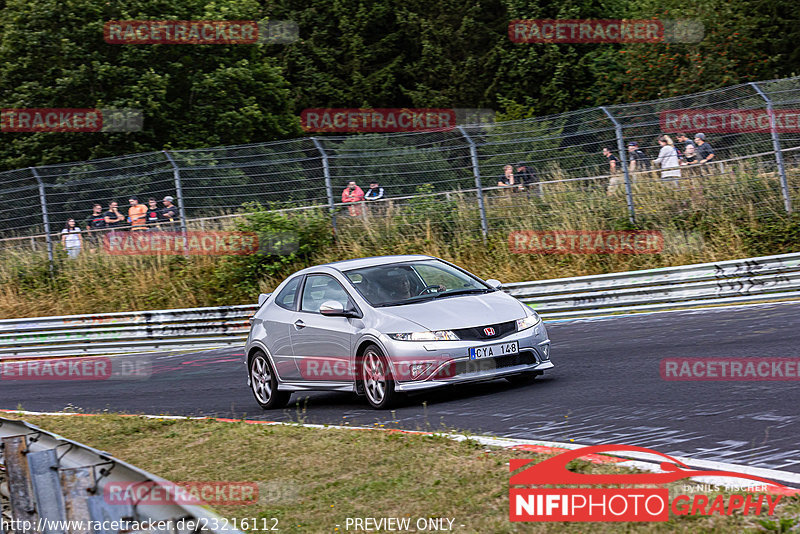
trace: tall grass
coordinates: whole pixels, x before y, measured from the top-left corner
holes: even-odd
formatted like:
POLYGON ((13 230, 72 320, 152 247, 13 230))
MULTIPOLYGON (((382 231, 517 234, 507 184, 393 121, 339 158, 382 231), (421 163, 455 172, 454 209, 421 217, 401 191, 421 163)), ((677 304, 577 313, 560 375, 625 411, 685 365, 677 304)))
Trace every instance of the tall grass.
MULTIPOLYGON (((5 250, 0 255, 0 314, 2 318, 253 303, 259 292, 269 292, 288 275, 305 266, 356 257, 399 254, 428 254, 452 261, 483 277, 512 282, 651 268, 796 251, 800 250, 800 217, 785 215, 777 176, 741 166, 731 173, 683 179, 677 189, 660 181, 655 174, 639 176, 633 188, 636 217, 635 225, 630 221, 624 192, 608 195, 605 183, 570 181, 542 184, 541 198, 536 191, 487 191, 484 196, 490 233, 484 238, 474 193, 454 193, 444 196, 421 196, 404 202, 390 202, 364 210, 360 216, 350 217, 344 212, 338 216, 336 234, 331 233, 328 215, 323 209, 281 214, 256 206, 245 207, 251 214, 233 220, 204 223, 204 229, 241 229, 265 234, 290 231, 296 235, 298 249, 294 254, 214 257, 204 256, 109 256, 100 249, 92 251, 86 246, 77 260, 69 260, 59 247, 52 270, 43 251, 5 250), (622 230, 635 228, 660 230, 666 246, 661 254, 578 254, 574 255, 512 254, 508 244, 509 233, 518 230, 622 230)), ((790 176, 795 192, 800 184, 800 173, 793 170, 790 176)))

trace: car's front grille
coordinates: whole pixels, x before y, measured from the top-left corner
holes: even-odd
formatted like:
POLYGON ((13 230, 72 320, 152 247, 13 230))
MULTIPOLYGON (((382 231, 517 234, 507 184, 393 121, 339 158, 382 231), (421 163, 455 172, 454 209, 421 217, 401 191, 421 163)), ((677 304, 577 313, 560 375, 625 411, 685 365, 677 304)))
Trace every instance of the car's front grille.
POLYGON ((498 339, 516 331, 516 321, 512 321, 503 323, 467 328, 452 330, 461 340, 474 341, 481 341, 498 339), (494 331, 494 335, 489 335, 485 332, 487 328, 494 331))
POLYGON ((464 374, 487 371, 521 365, 529 365, 539 363, 535 352, 526 350, 517 354, 502 356, 494 358, 484 358, 473 360, 453 362, 441 368, 432 378, 435 379, 445 379, 464 374))

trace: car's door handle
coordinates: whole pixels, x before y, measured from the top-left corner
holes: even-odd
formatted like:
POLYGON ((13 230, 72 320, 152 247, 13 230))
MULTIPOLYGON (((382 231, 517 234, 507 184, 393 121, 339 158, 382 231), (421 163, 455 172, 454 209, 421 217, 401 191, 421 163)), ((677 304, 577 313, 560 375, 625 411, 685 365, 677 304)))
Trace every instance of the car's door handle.
POLYGON ((294 324, 297 330, 304 328, 305 326, 304 322, 301 320, 297 320, 294 324))

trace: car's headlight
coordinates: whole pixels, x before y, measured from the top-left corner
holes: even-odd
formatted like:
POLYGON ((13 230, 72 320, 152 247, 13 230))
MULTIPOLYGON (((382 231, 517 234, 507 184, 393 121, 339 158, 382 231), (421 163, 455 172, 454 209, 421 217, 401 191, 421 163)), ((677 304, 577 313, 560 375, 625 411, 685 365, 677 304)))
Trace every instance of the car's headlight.
POLYGON ((541 322, 541 317, 534 311, 533 314, 522 319, 516 320, 517 331, 521 331, 533 327, 541 322))
POLYGON ((403 341, 446 341, 444 340, 452 341, 459 340, 458 336, 453 332, 448 330, 446 331, 428 331, 422 332, 402 333, 388 334, 393 339, 403 341))

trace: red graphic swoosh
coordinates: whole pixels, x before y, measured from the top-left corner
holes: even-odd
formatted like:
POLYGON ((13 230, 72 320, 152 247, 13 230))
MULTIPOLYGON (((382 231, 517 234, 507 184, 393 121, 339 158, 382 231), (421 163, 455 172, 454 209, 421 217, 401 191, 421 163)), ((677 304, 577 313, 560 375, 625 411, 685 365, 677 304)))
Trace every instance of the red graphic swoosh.
MULTIPOLYGON (((668 455, 643 447, 623 445, 599 445, 585 447, 565 452, 535 464, 511 476, 509 484, 514 485, 574 485, 597 484, 630 484, 639 485, 664 484, 696 476, 724 476, 752 480, 787 489, 784 485, 762 477, 731 471, 709 470, 695 470, 668 455), (668 460, 661 462, 660 467, 666 473, 606 474, 598 474, 576 473, 565 468, 568 463, 587 455, 613 451, 616 452, 631 451, 647 453, 659 456, 668 460)), ((512 472, 529 463, 530 460, 511 459, 510 468, 512 472)))

